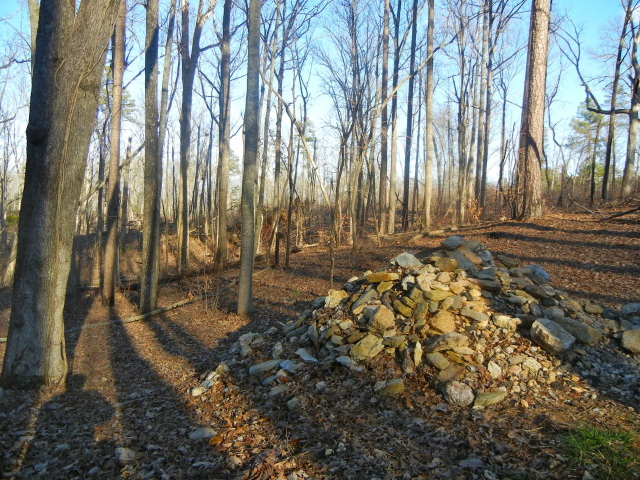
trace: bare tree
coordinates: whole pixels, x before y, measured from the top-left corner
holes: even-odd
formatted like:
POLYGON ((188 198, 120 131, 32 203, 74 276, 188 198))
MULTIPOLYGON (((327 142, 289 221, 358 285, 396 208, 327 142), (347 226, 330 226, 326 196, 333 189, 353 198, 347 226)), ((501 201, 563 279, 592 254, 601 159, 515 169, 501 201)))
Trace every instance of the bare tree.
POLYGON ((189 0, 182 0, 182 32, 180 40, 180 53, 182 61, 182 101, 180 115, 180 177, 178 202, 179 206, 178 225, 178 253, 177 257, 178 271, 183 272, 188 269, 189 259, 189 237, 187 172, 191 150, 191 117, 194 81, 198 63, 201 52, 200 41, 204 25, 213 12, 217 0, 209 0, 208 10, 203 11, 204 0, 199 0, 190 51, 189 40, 189 0))
POLYGON ((229 181, 230 133, 230 90, 231 74, 230 67, 231 57, 230 53, 231 23, 231 12, 232 4, 231 0, 225 0, 223 9, 222 36, 220 40, 220 49, 221 53, 220 66, 219 120, 218 124, 219 130, 218 143, 219 147, 218 168, 218 213, 217 217, 218 221, 215 263, 216 269, 221 270, 226 266, 228 251, 227 228, 228 187, 229 181))
POLYGON ((551 11, 550 0, 533 0, 531 15, 525 84, 519 149, 515 183, 516 192, 513 215, 514 220, 542 216, 541 181, 541 168, 543 145, 544 112, 549 28, 551 11))
POLYGON ((255 243, 254 239, 255 231, 255 183, 257 179, 257 163, 259 139, 259 126, 258 117, 260 97, 259 81, 260 77, 260 24, 261 0, 250 0, 248 16, 247 88, 245 108, 245 137, 243 161, 244 165, 242 184, 242 199, 241 212, 242 224, 240 276, 238 290, 238 315, 244 315, 252 311, 252 279, 255 243))
POLYGON ((63 317, 66 287, 70 269, 75 217, 82 184, 91 132, 94 123, 107 42, 113 30, 119 1, 83 0, 76 9, 76 3, 43 0, 41 4, 35 55, 29 122, 27 128, 27 160, 21 208, 14 290, 7 345, 5 353, 1 381, 6 386, 56 385, 64 383, 67 373, 63 317))
POLYGON ((145 63, 145 145, 143 226, 143 252, 141 276, 140 303, 140 313, 146 313, 154 309, 157 305, 157 293, 159 262, 159 239, 162 168, 160 156, 158 121, 157 84, 158 62, 158 0, 148 0, 146 16, 145 63))
POLYGON ((110 306, 114 305, 116 275, 118 274, 117 261, 118 218, 120 199, 120 181, 119 174, 120 140, 122 109, 122 85, 124 69, 125 37, 126 1, 121 0, 116 21, 115 30, 113 37, 113 70, 112 111, 110 149, 107 220, 107 236, 104 259, 103 296, 103 304, 110 306))
POLYGON ((433 51, 434 17, 435 15, 434 0, 428 0, 427 53, 427 66, 425 96, 426 109, 425 118, 425 142, 426 146, 425 151, 425 189, 423 211, 423 227, 428 230, 431 225, 431 208, 432 186, 433 162, 435 154, 434 149, 433 126, 433 93, 434 89, 433 60, 433 51))
POLYGON ((410 51, 410 64, 408 93, 407 110, 407 124, 405 142, 405 150, 404 154, 405 158, 403 198, 402 225, 402 229, 406 231, 409 226, 409 201, 410 179, 411 148, 412 140, 413 116, 413 101, 415 77, 415 63, 417 32, 418 0, 413 0, 412 11, 412 29, 410 51))

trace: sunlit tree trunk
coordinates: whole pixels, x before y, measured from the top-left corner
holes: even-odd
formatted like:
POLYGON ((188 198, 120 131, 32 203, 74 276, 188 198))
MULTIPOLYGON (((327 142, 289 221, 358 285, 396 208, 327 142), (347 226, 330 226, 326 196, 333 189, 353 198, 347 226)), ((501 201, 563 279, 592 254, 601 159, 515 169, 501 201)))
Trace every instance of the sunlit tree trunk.
POLYGON ((20 216, 17 257, 8 338, 0 380, 3 386, 33 386, 41 384, 56 385, 64 383, 67 373, 63 317, 66 289, 71 263, 72 244, 78 203, 81 191, 91 133, 94 124, 106 49, 114 24, 119 1, 83 0, 76 9, 76 3, 43 0, 41 4, 35 56, 30 112, 26 135, 27 158, 20 216))
POLYGON ((541 167, 543 144, 543 137, 546 77, 550 13, 550 0, 533 0, 529 37, 529 42, 525 80, 521 129, 515 184, 515 199, 513 217, 518 220, 542 216, 541 179, 541 167))
POLYGON ((410 52, 410 65, 407 107, 407 122, 404 157, 405 157, 404 174, 403 202, 402 219, 402 229, 406 231, 409 226, 409 202, 410 180, 411 147, 412 143, 413 113, 413 100, 415 77, 415 61, 417 30, 417 19, 418 1, 414 0, 412 8, 412 28, 410 52))
POLYGON ((255 183, 257 179, 257 162, 259 138, 259 124, 258 120, 259 102, 259 77, 260 59, 259 55, 260 43, 260 22, 261 0, 250 0, 248 16, 247 90, 245 108, 245 136, 243 162, 244 166, 242 184, 242 196, 241 213, 242 225, 240 271, 240 276, 238 290, 238 305, 237 314, 242 315, 252 312, 252 278, 254 258, 255 213, 254 209, 255 191, 255 183))
POLYGON ((227 231, 227 217, 229 170, 230 144, 230 31, 232 0, 225 0, 223 9, 222 36, 220 44, 221 55, 220 66, 219 122, 219 135, 218 142, 219 146, 218 167, 218 224, 217 247, 215 260, 216 270, 221 271, 227 263, 228 250, 227 231))
POLYGON ((158 51, 158 0, 149 0, 147 4, 146 21, 145 62, 145 142, 143 228, 143 250, 140 297, 140 313, 146 313, 156 308, 157 304, 157 293, 159 262, 160 209, 161 197, 161 164, 159 156, 158 108, 157 97, 158 51))
POLYGON ((120 198, 120 185, 119 170, 122 96, 122 85, 124 69, 125 35, 126 1, 121 0, 116 21, 115 32, 113 36, 113 92, 110 151, 107 216, 107 225, 103 280, 103 304, 110 306, 114 305, 116 277, 118 273, 117 262, 118 218, 120 198))
POLYGON ((434 4, 434 0, 428 0, 427 53, 428 62, 426 68, 425 117, 425 142, 426 146, 425 151, 425 187, 423 213, 423 225, 427 231, 431 226, 431 206, 432 188, 433 162, 435 155, 434 149, 433 126, 433 58, 434 4))

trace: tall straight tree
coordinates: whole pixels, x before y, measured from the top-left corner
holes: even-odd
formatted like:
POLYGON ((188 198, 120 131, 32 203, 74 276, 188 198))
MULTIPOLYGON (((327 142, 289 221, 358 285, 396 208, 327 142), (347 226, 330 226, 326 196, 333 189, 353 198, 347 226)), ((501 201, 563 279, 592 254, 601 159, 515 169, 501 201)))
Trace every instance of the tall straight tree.
MULTIPOLYGON (((617 52, 612 88, 610 107, 611 112, 615 111, 617 104, 618 87, 620 78, 620 72, 623 60, 623 54, 625 46, 627 33, 627 29, 631 20, 633 10, 632 5, 632 0, 627 0, 624 19, 617 52)), ((613 113, 609 115, 609 120, 607 137, 601 195, 602 200, 606 201, 609 196, 609 177, 613 148, 613 144, 615 132, 615 116, 613 113)))
POLYGON ((431 210, 432 180, 433 162, 435 155, 434 149, 433 128, 433 92, 434 88, 433 61, 434 46, 433 44, 434 22, 434 0, 428 0, 428 10, 427 43, 426 87, 425 106, 426 110, 425 117, 426 122, 425 127, 425 189, 423 211, 423 227, 428 230, 431 225, 431 210))
POLYGON ((379 232, 386 232, 386 220, 388 200, 388 185, 389 181, 388 168, 388 111, 386 99, 388 88, 389 37, 390 0, 385 0, 384 5, 383 27, 382 40, 382 60, 381 99, 384 103, 381 114, 381 127, 380 176, 379 199, 379 232))
POLYGON ((402 222, 402 229, 406 231, 409 226, 409 201, 410 179, 411 148, 412 142, 413 112, 413 101, 415 74, 415 60, 416 50, 417 28, 418 4, 418 0, 413 0, 412 11, 412 29, 410 51, 410 65, 407 108, 407 123, 404 154, 405 158, 404 179, 402 222))
POLYGON ((389 194, 387 228, 387 233, 392 235, 395 231, 396 193, 396 164, 398 133, 398 102, 397 89, 399 78, 400 59, 401 51, 400 28, 400 13, 402 9, 402 0, 398 0, 397 5, 397 10, 394 15, 394 62, 392 80, 392 93, 393 91, 391 111, 392 132, 389 175, 390 179, 389 186, 389 194))
POLYGON ((203 12, 203 0, 199 0, 191 46, 191 53, 189 49, 189 0, 182 0, 182 32, 180 40, 180 53, 182 60, 182 106, 179 119, 180 127, 180 176, 178 201, 179 205, 178 224, 178 272, 187 271, 189 251, 188 242, 189 237, 187 176, 189 160, 191 153, 191 117, 194 79, 201 51, 200 42, 203 26, 214 11, 216 0, 210 0, 207 10, 203 12))
POLYGON ((515 194, 513 214, 513 219, 523 219, 542 216, 541 181, 541 167, 543 147, 543 136, 547 61, 550 15, 550 0, 533 0, 532 3, 526 71, 519 145, 515 184, 515 194))
POLYGON ((242 190, 241 219, 242 224, 241 243, 240 276, 238 290, 238 303, 237 314, 244 315, 252 311, 252 277, 254 260, 255 238, 255 185, 257 178, 257 164, 259 137, 259 109, 260 97, 259 86, 260 58, 259 54, 260 44, 260 32, 261 0, 250 0, 248 15, 247 85, 244 122, 245 140, 244 144, 242 190))
POLYGON ((21 207, 14 289, 7 344, 0 381, 5 386, 57 385, 65 382, 67 371, 63 316, 66 289, 71 263, 72 244, 78 202, 82 185, 91 133, 94 123, 107 44, 114 26, 119 0, 82 0, 76 9, 76 2, 53 0, 41 0, 31 95, 31 106, 26 136, 27 158, 21 207))
POLYGON ((103 304, 110 306, 114 305, 115 291, 115 278, 118 272, 117 261, 118 218, 120 199, 120 184, 119 171, 122 101, 122 87, 124 68, 125 36, 126 0, 121 0, 116 21, 115 30, 113 37, 113 62, 112 69, 113 75, 111 135, 110 146, 109 176, 108 191, 107 220, 107 236, 105 249, 103 275, 103 304))
POLYGON ((158 111, 157 94, 158 62, 158 0, 148 0, 146 16, 145 63, 145 162, 144 166, 143 249, 141 280, 140 311, 146 313, 154 309, 157 305, 157 293, 159 262, 159 243, 162 166, 159 155, 158 111))
POLYGON ((219 271, 223 269, 227 261, 227 216, 230 146, 230 89, 231 77, 230 68, 231 58, 230 54, 231 22, 231 16, 232 0, 225 0, 223 10, 222 37, 220 41, 220 48, 221 52, 220 63, 219 123, 218 121, 219 133, 218 143, 219 147, 218 172, 217 180, 218 186, 218 220, 215 265, 219 271))

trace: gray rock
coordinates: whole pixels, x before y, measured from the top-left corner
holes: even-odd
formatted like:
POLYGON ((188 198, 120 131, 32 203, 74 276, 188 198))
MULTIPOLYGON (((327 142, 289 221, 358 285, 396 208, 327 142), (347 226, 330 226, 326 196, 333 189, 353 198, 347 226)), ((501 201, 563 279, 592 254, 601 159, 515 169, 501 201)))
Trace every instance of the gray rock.
POLYGON ((454 250, 460 247, 466 243, 466 241, 463 237, 459 236, 450 236, 441 242, 441 247, 447 250, 454 250))
POLYGON ((544 349, 553 354, 559 354, 570 348, 575 343, 576 338, 558 324, 551 320, 545 318, 541 318, 534 322, 531 328, 531 335, 534 341, 544 349))
POLYGON ((619 314, 622 317, 640 316, 640 303, 630 303, 625 305, 620 309, 619 314))
POLYGON ((450 364, 449 360, 446 359, 441 353, 437 352, 433 352, 426 355, 425 359, 426 363, 435 368, 441 371, 446 369, 450 364))
POLYGON ((340 356, 336 358, 336 362, 337 362, 346 367, 350 369, 358 372, 362 372, 364 369, 363 367, 358 365, 356 361, 351 358, 347 356, 340 356))
POLYGON ((189 435, 190 440, 199 440, 208 439, 214 436, 218 433, 215 429, 208 427, 203 427, 192 431, 189 435))
POLYGON ((475 396, 471 387, 465 384, 455 380, 452 380, 444 383, 441 388, 442 393, 447 403, 457 406, 469 406, 474 402, 475 396))
POLYGON ((557 323, 568 332, 575 337, 579 343, 588 344, 594 344, 601 340, 604 333, 600 330, 592 327, 572 318, 564 317, 554 317, 553 321, 557 323))
POLYGON ((382 339, 372 334, 368 334, 361 340, 353 346, 349 353, 354 360, 361 361, 374 357, 384 349, 382 339))
POLYGON ((281 362, 279 366, 286 372, 290 374, 296 374, 299 366, 301 364, 297 364, 291 360, 286 360, 281 362))
POLYGON ((464 308, 460 310, 460 314, 468 318, 476 321, 480 323, 489 321, 489 316, 484 313, 469 309, 470 308, 464 308))
POLYGON ((427 340, 424 345, 424 352, 429 353, 451 349, 455 347, 467 347, 470 339, 465 335, 455 332, 445 333, 445 334, 432 337, 427 340))
POLYGON ((532 273, 531 272, 530 276, 534 276, 539 278, 542 282, 540 283, 549 283, 551 279, 550 278, 549 274, 544 270, 542 266, 538 265, 529 265, 524 268, 530 269, 532 273))
POLYGON ((494 280, 487 280, 470 278, 469 280, 474 283, 480 288, 489 292, 501 292, 501 286, 499 282, 494 280))
POLYGON ((274 369, 279 366, 282 361, 281 359, 270 360, 259 364, 254 365, 249 368, 249 375, 260 375, 274 369))
POLYGON ((474 263, 467 258, 463 253, 458 250, 454 250, 452 251, 447 251, 445 252, 448 258, 455 260, 458 268, 465 270, 475 270, 476 267, 474 263))
POLYGON ((299 397, 294 397, 287 402, 287 408, 291 411, 299 410, 301 402, 299 397))
POLYGON ((517 305, 523 305, 527 303, 528 299, 525 297, 517 295, 512 295, 507 298, 507 302, 517 305))
POLYGON ((117 463, 121 465, 127 465, 135 463, 136 459, 136 455, 134 451, 128 448, 122 447, 117 447, 115 450, 115 458, 117 463))
POLYGON ((304 348, 299 348, 295 353, 304 361, 310 363, 318 363, 318 360, 312 355, 304 348))
POLYGON ((406 252, 397 256, 392 262, 404 268, 420 267, 423 264, 415 256, 407 252, 406 252))
POLYGON ((362 295, 353 303, 352 310, 355 314, 358 308, 359 307, 365 305, 377 297, 378 293, 375 288, 371 288, 362 295))
POLYGON ((627 330, 622 334, 621 343, 622 347, 632 353, 636 354, 640 354, 640 329, 636 329, 634 330, 627 330))

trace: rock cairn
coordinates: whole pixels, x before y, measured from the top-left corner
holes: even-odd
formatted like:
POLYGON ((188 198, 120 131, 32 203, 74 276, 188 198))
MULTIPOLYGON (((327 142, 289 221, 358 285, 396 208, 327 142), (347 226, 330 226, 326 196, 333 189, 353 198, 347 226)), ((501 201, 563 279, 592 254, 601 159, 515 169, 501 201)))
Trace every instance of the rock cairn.
MULTIPOLYGON (((385 271, 371 272, 350 279, 342 289, 330 291, 315 301, 312 308, 297 319, 266 333, 276 341, 270 347, 269 360, 264 361, 265 336, 255 333, 243 334, 231 351, 230 365, 250 365, 246 373, 260 381, 268 390, 269 398, 289 393, 290 383, 311 378, 308 370, 344 368, 354 372, 374 371, 376 362, 394 358, 404 374, 391 379, 377 381, 373 387, 375 394, 390 397, 400 396, 405 390, 405 378, 421 373, 449 404, 459 406, 488 406, 513 395, 526 408, 525 394, 533 390, 544 396, 564 377, 577 379, 570 369, 561 369, 565 352, 617 338, 628 353, 640 353, 640 304, 630 304, 615 312, 593 303, 577 302, 562 291, 551 286, 549 275, 538 265, 519 267, 513 259, 502 255, 493 256, 480 242, 453 235, 443 241, 440 249, 422 260, 410 253, 399 254, 385 271)), ((213 385, 215 375, 210 375, 191 393, 198 396, 213 385)), ((287 401, 289 410, 298 409, 301 400, 298 395, 287 401)), ((315 389, 321 392, 324 381, 316 382, 315 389)))

